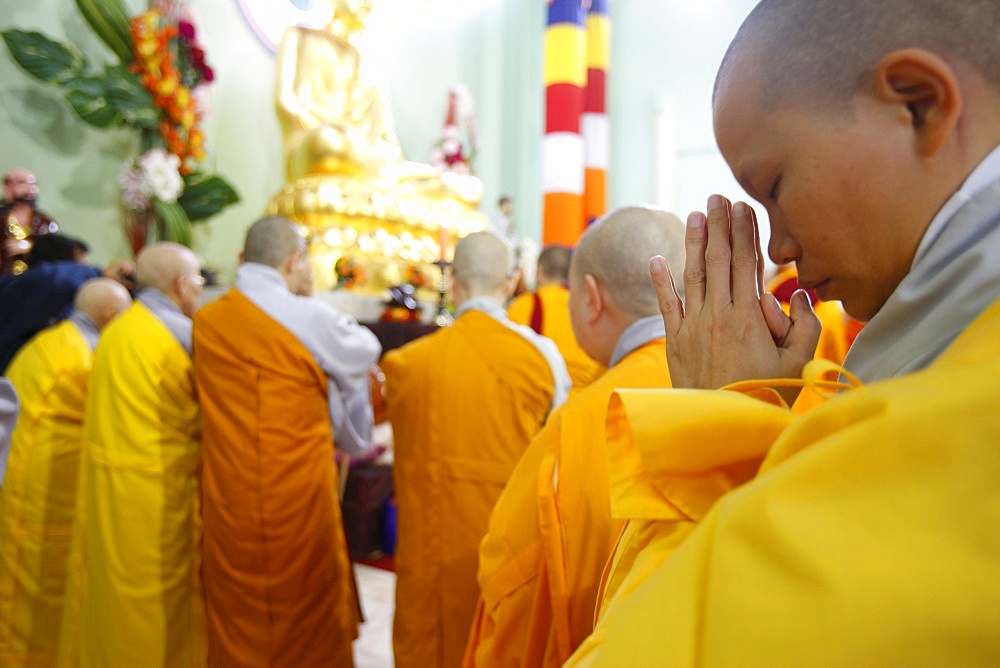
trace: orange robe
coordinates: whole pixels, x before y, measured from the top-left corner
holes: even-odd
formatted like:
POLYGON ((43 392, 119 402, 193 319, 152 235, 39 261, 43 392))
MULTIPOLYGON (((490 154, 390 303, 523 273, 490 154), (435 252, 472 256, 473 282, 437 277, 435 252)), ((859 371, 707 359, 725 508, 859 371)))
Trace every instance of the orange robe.
POLYGON ((617 387, 669 387, 664 338, 655 339, 632 351, 554 413, 543 430, 534 439, 512 475, 490 518, 489 530, 480 547, 479 579, 482 591, 464 662, 466 666, 560 666, 593 629, 595 599, 601 575, 624 523, 610 516, 608 474, 604 452, 605 412, 610 395, 617 387))
POLYGON ((0 495, 0 666, 55 664, 67 578, 67 564, 76 497, 86 397, 93 356, 92 349, 74 322, 65 320, 38 335, 18 352, 7 370, 21 401, 21 414, 13 435, 7 474, 0 495))
POLYGON ((553 399, 553 373, 543 355, 522 336, 483 312, 473 310, 463 313, 453 325, 385 354, 382 365, 386 378, 386 404, 395 439, 394 483, 398 514, 398 538, 395 563, 397 575, 394 646, 397 667, 459 666, 479 594, 476 578, 478 544, 486 532, 490 512, 520 456, 546 419, 553 399))
POLYGON ((511 321, 520 324, 531 326, 536 332, 553 340, 564 358, 575 391, 581 389, 595 380, 604 370, 600 364, 589 357, 578 344, 572 329, 568 304, 569 292, 566 287, 558 284, 541 285, 534 293, 527 293, 519 296, 508 306, 508 315, 511 321), (533 323, 540 322, 540 326, 536 329, 533 323), (536 312, 536 294, 537 302, 540 312, 536 312))
POLYGON ((328 380, 300 340, 234 289, 195 315, 193 341, 196 380, 202 404, 203 440, 204 575, 209 631, 209 664, 220 666, 277 665, 286 666, 352 666, 352 641, 357 635, 359 615, 338 499, 333 437, 328 412, 328 380))

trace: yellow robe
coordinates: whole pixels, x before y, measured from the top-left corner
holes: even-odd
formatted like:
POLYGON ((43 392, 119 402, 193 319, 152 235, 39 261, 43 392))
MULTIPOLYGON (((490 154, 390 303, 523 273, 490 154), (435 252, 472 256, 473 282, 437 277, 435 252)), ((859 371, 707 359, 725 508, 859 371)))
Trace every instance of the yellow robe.
POLYGON ((360 617, 336 489, 337 480, 332 429, 328 414, 328 379, 300 340, 235 289, 196 313, 193 338, 196 375, 203 416, 204 575, 209 628, 209 659, 212 666, 349 666, 360 617))
POLYGON ((473 310, 462 314, 453 325, 385 354, 382 365, 386 378, 386 405, 394 436, 394 489, 398 510, 398 538, 395 557, 397 580, 394 631, 394 651, 398 668, 459 665, 479 594, 476 578, 478 545, 486 531, 491 510, 520 456, 546 419, 553 397, 553 374, 543 355, 519 334, 484 313, 473 310))
POLYGON ((19 351, 6 371, 21 400, 21 414, 13 434, 6 478, 0 494, 0 662, 1 666, 55 664, 67 577, 67 564, 76 497, 78 472, 83 435, 83 419, 93 352, 74 322, 66 320, 38 334, 19 351))
MULTIPOLYGON (((1000 305, 998 301, 974 322, 932 365, 920 372, 874 383, 841 395, 773 432, 771 419, 740 420, 725 429, 772 446, 757 478, 720 500, 699 527, 668 561, 638 568, 609 603, 593 635, 580 649, 569 665, 789 665, 857 666, 862 665, 995 665, 1000 655, 1000 402, 1000 305)), ((731 413, 716 393, 705 392, 704 410, 718 409, 700 432, 707 443, 731 413)), ((679 406, 671 397, 661 397, 655 410, 668 414, 679 406)))
MULTIPOLYGON (((814 359, 826 359, 838 365, 842 364, 861 324, 847 315, 839 301, 824 301, 817 298, 812 307, 822 326, 821 332, 814 355, 814 359)), ((797 286, 797 269, 793 264, 782 270, 767 283, 766 290, 774 294, 787 294, 789 282, 797 286)), ((803 414, 825 402, 825 397, 811 388, 805 387, 801 392, 792 407, 794 413, 803 414)), ((780 304, 784 311, 789 313, 790 304, 781 300, 780 304)))
POLYGON ((540 334, 553 340, 564 358, 574 390, 582 389, 595 380, 604 370, 603 366, 589 357, 578 344, 572 329, 568 304, 569 293, 566 287, 556 284, 539 286, 536 292, 523 294, 516 298, 508 307, 508 317, 515 323, 531 326, 535 305, 535 293, 539 298, 542 310, 540 334))
POLYGON ((200 421, 190 357, 166 327, 138 301, 104 330, 94 360, 84 426, 84 443, 70 561, 69 580, 59 652, 60 665, 105 666, 198 666, 206 663, 204 607, 200 576, 200 548, 201 534, 198 488, 200 421))
POLYGON ((608 475, 604 452, 604 414, 610 394, 618 387, 669 387, 664 338, 641 345, 556 410, 524 454, 494 508, 480 551, 479 580, 482 592, 464 661, 465 666, 559 666, 592 630, 594 603, 601 574, 622 527, 622 522, 611 518, 608 505, 608 475))

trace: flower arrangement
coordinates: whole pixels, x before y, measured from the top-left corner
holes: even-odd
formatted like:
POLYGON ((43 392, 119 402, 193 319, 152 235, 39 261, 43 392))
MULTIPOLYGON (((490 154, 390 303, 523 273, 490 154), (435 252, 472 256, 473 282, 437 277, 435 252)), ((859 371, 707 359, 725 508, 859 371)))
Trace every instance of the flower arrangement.
POLYGON ((416 263, 408 263, 405 268, 404 283, 413 286, 414 289, 431 288, 431 281, 416 263))
POLYGON ((473 174, 472 161, 479 149, 478 129, 475 118, 474 102, 471 93, 464 85, 456 84, 449 92, 448 106, 442 136, 435 145, 431 155, 431 164, 441 170, 462 174, 473 174), (467 133, 468 145, 463 144, 461 135, 463 130, 467 133))
POLYGON ((118 180, 122 190, 122 204, 133 211, 144 211, 150 207, 154 198, 167 202, 175 202, 183 189, 183 180, 180 173, 181 162, 179 157, 160 148, 154 148, 149 150, 139 158, 127 162, 118 180))
POLYGON ((136 251, 145 243, 146 229, 130 229, 155 220, 158 237, 191 245, 191 223, 207 219, 240 199, 234 189, 221 177, 200 169, 206 156, 200 122, 207 115, 208 89, 215 77, 198 40, 194 20, 184 0, 153 0, 148 11, 131 18, 126 14, 122 0, 74 0, 87 23, 120 61, 97 69, 74 47, 54 41, 38 32, 7 30, 1 34, 15 61, 31 76, 62 88, 67 102, 83 121, 100 128, 127 126, 139 131, 140 157, 127 161, 119 178, 126 232, 136 251))
POLYGON ((175 24, 159 10, 153 9, 132 19, 130 27, 130 36, 135 57, 128 69, 138 75, 143 85, 152 95, 154 104, 164 112, 158 127, 159 134, 169 151, 181 160, 181 172, 190 173, 192 166, 204 160, 203 136, 196 123, 205 114, 199 109, 198 99, 207 101, 206 95, 195 95, 196 90, 204 90, 214 79, 214 73, 205 61, 204 50, 197 44, 194 23, 188 18, 181 18, 175 24))
POLYGON ((335 263, 334 268, 337 281, 336 288, 344 288, 350 290, 354 288, 364 286, 367 282, 367 276, 361 264, 353 258, 345 255, 339 258, 335 263))

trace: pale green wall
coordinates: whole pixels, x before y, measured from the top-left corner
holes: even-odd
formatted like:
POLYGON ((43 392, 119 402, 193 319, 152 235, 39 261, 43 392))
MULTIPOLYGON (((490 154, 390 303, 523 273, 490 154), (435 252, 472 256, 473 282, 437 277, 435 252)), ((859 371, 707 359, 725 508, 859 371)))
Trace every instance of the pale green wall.
MULTIPOLYGON (((406 158, 426 162, 442 127, 448 88, 455 83, 467 84, 475 99, 483 147, 474 165, 486 188, 481 210, 490 214, 500 193, 512 193, 516 202, 515 218, 521 233, 539 236, 541 223, 540 147, 543 119, 542 43, 546 6, 544 0, 480 0, 480 10, 450 19, 414 20, 391 26, 371 41, 372 52, 389 75, 398 130, 406 158)), ((735 194, 732 179, 713 146, 710 116, 710 85, 726 44, 753 2, 749 0, 612 0, 612 55, 609 108, 612 118, 612 161, 609 176, 609 206, 652 201, 652 116, 659 104, 673 103, 678 109, 678 198, 670 204, 684 215, 717 189, 735 194)), ((253 35, 234 0, 193 0, 208 49, 208 58, 218 75, 213 91, 213 111, 205 127, 211 165, 239 189, 243 201, 197 229, 194 248, 226 277, 233 270, 244 230, 283 183, 280 134, 273 110, 274 56, 253 35)), ((42 187, 42 206, 62 223, 66 232, 90 241, 94 259, 102 263, 127 253, 116 210, 119 165, 137 149, 128 131, 102 132, 80 123, 55 91, 22 74, 5 49, 0 49, 0 169, 22 165, 34 169, 42 187)), ((40 30, 53 38, 69 40, 95 61, 111 58, 67 0, 0 0, 0 26, 40 30)), ((416 0, 380 0, 382 10, 416 0)), ((134 8, 146 3, 129 0, 134 8)))

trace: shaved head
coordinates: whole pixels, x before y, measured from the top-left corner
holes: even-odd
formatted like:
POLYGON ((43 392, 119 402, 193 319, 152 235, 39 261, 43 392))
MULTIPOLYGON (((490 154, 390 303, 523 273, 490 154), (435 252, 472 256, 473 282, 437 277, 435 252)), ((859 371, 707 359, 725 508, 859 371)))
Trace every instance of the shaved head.
POLYGON ((187 274, 200 274, 200 263, 197 257, 189 248, 174 242, 158 242, 142 250, 136 260, 137 273, 136 280, 138 289, 155 288, 168 295, 173 292, 173 283, 177 277, 187 274))
POLYGON ((565 283, 568 278, 569 267, 572 252, 569 247, 558 245, 549 245, 544 248, 539 256, 538 263, 539 268, 544 274, 545 279, 550 282, 554 282, 565 283))
POLYGON ((894 50, 911 47, 927 49, 951 62, 962 61, 972 66, 995 87, 1000 87, 1000 1, 991 0, 762 0, 746 18, 724 57, 715 86, 715 92, 733 76, 745 76, 748 71, 760 76, 763 84, 757 104, 768 106, 801 105, 836 111, 843 109, 882 56, 894 50))
POLYGON ((456 246, 452 266, 455 281, 472 297, 487 294, 503 293, 506 283, 513 266, 513 260, 510 248, 499 236, 491 232, 476 232, 461 239, 456 246))
POLYGON ((243 256, 243 261, 261 264, 275 268, 281 267, 295 251, 302 251, 305 247, 305 243, 295 224, 287 218, 279 216, 273 216, 260 219, 251 225, 247 232, 244 245, 243 256))
POLYGON ((659 314, 657 297, 649 276, 649 260, 656 255, 662 255, 667 261, 679 288, 682 284, 681 275, 684 263, 684 244, 685 226, 676 216, 664 210, 649 207, 631 206, 617 209, 589 226, 578 243, 572 259, 571 271, 577 279, 590 274, 605 288, 617 307, 633 319, 659 314))
POLYGON ((85 281, 77 291, 74 301, 75 310, 82 312, 89 316, 99 329, 103 329, 115 317, 129 307, 132 302, 130 294, 120 283, 112 279, 100 277, 85 281))

